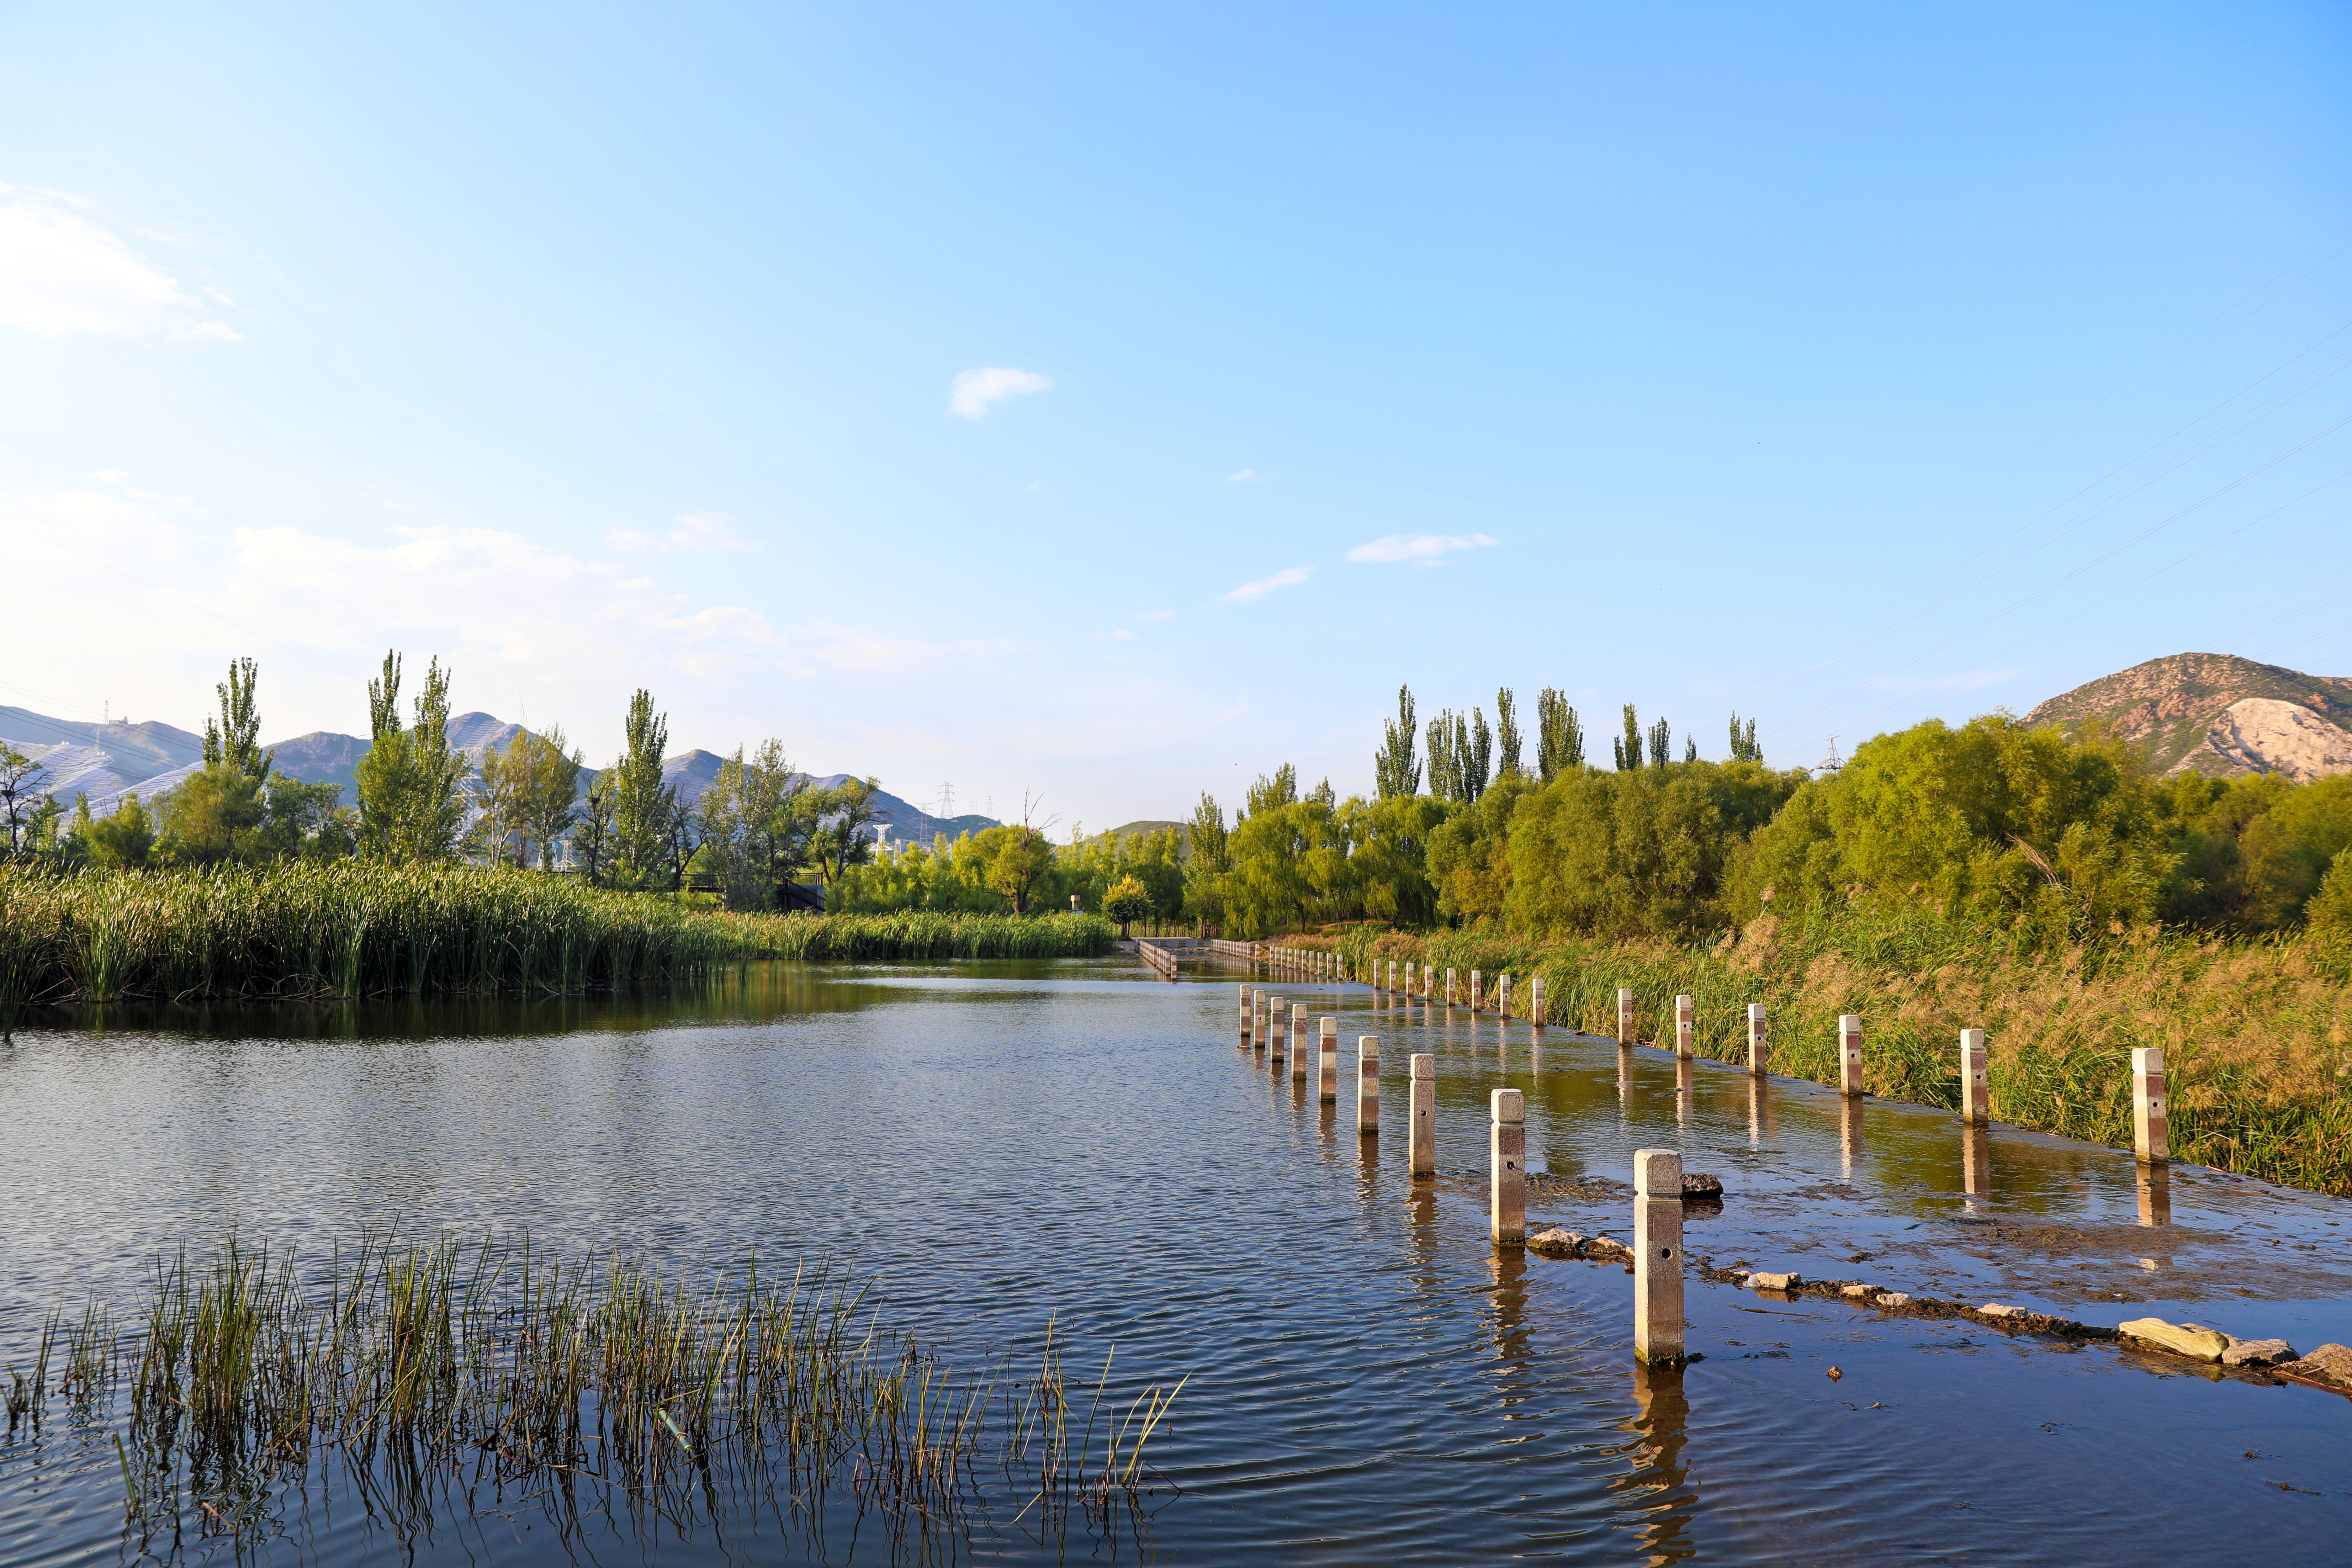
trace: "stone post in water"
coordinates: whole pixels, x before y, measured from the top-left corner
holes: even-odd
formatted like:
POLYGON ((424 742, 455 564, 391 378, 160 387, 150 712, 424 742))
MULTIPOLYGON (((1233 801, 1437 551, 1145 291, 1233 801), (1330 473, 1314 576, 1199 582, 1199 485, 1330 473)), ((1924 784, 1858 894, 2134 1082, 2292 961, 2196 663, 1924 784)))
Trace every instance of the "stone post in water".
POLYGON ((1275 1059, 1283 1058, 1286 1054, 1287 1040, 1287 1004, 1286 999, 1276 996, 1269 998, 1268 1008, 1269 1037, 1268 1041, 1270 1057, 1275 1059))
POLYGON ((1480 971, 1474 969, 1470 972, 1469 984, 1469 1010, 1475 1015, 1483 1009, 1483 977, 1480 971))
POLYGON ((1320 1019, 1318 1066, 1318 1098, 1321 1102, 1335 1103, 1338 1081, 1338 1021, 1336 1017, 1327 1016, 1320 1019))
POLYGON ((1416 1053, 1410 1058, 1409 1121, 1409 1175, 1415 1177, 1434 1175, 1434 1056, 1430 1053, 1416 1053))
POLYGON ((1307 1010, 1303 1004, 1294 1004, 1291 1012, 1291 1030, 1293 1044, 1291 1061, 1292 1078, 1303 1080, 1307 1073, 1308 1031, 1307 1010))
POLYGON ((1409 998, 1414 992, 1415 968, 1413 961, 1406 960, 1403 968, 1403 990, 1409 998))
POLYGON ((1360 1134, 1377 1134, 1380 1127, 1380 1044, 1378 1036, 1365 1035, 1359 1038, 1359 1068, 1358 1128, 1360 1134))
POLYGON ((1748 1031, 1750 1075, 1761 1077, 1769 1073, 1769 1044, 1767 1036, 1766 1007, 1763 1003, 1752 1003, 1748 1005, 1748 1031))
POLYGON ((1511 976, 1506 972, 1498 976, 1496 998, 1497 1017, 1507 1022, 1511 1016, 1510 1000, 1511 976))
POLYGON ((1524 1185, 1525 1110, 1523 1091, 1498 1088, 1490 1093, 1490 1230, 1492 1240, 1498 1245, 1520 1246, 1525 1242, 1524 1185))
POLYGON ((1444 1004, 1449 1009, 1455 1005, 1456 971, 1450 967, 1445 970, 1444 982, 1444 1004))
POLYGON ((1634 1344, 1637 1359, 1644 1363, 1681 1362, 1685 1357, 1685 1342, 1682 1234, 1682 1160, 1677 1151, 1644 1148, 1634 1152, 1635 1194, 1633 1225, 1634 1278, 1634 1344))
POLYGON ((1989 1087, 1986 1060, 1985 1031, 1979 1027, 1960 1030, 1959 1053, 1960 1117, 1963 1123, 1971 1126, 1983 1126, 1989 1121, 1989 1087))
POLYGON ((1240 987, 1239 1012, 1239 1028, 1241 1044, 1244 1048, 1249 1044, 1252 1031, 1252 1016, 1251 987, 1244 983, 1240 987))
POLYGON ((1253 1044, 1262 1049, 1267 1043, 1269 998, 1264 988, 1255 988, 1253 994, 1253 1044))
POLYGON ((1530 994, 1528 1006, 1529 1016, 1535 1026, 1539 1029, 1545 1026, 1547 1015, 1544 978, 1539 973, 1531 977, 1529 984, 1530 994))
POLYGON ((2153 1165, 2168 1164, 2166 1079, 2162 1047, 2133 1047, 2132 1051, 2135 1154, 2139 1162, 2153 1165))
POLYGON ((1864 1094, 1862 1018, 1860 1015, 1845 1014, 1839 1016, 1840 1090, 1847 1097, 1857 1097, 1864 1094))
POLYGON ((1694 997, 1689 994, 1677 994, 1675 998, 1675 1052, 1678 1058, 1686 1060, 1695 1058, 1696 1013, 1694 997))
POLYGON ((1634 1043, 1635 1034, 1633 993, 1631 988, 1620 987, 1617 994, 1617 1041, 1622 1047, 1634 1043))

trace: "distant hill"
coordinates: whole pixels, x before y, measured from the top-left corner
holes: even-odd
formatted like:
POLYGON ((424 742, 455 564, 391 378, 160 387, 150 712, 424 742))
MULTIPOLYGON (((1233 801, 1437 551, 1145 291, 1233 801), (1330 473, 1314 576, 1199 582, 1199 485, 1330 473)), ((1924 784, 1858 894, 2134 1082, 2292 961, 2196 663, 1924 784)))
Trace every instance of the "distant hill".
POLYGON ((2072 732, 2096 722, 2147 752, 2148 771, 2161 775, 2189 772, 2220 777, 2277 772, 2298 781, 2352 771, 2352 678, 2317 677, 2229 655, 2184 653, 2148 661, 2084 685, 2044 702, 2026 715, 2026 724, 2072 732))
POLYGON ((1189 823, 1157 819, 1139 819, 1111 829, 1101 837, 1125 838, 1174 830, 1181 836, 1188 830, 1189 823))
MULTIPOLYGON (((12 707, 0 707, 0 740, 6 740, 43 766, 36 786, 69 805, 80 794, 88 793, 94 814, 108 816, 128 793, 148 801, 201 769, 202 738, 156 721, 104 725, 76 724, 12 707), (93 730, 103 742, 102 753, 93 743, 93 730)), ((270 745, 276 769, 304 782, 338 784, 345 805, 356 803, 355 764, 372 747, 369 739, 329 731, 315 731, 270 745)), ((892 839, 929 844, 936 833, 953 837, 999 825, 994 819, 976 814, 938 819, 887 791, 877 795, 878 823, 892 839)), ((468 757, 467 787, 479 786, 481 760, 488 750, 504 750, 524 729, 486 712, 453 714, 445 729, 451 744, 468 757)), ((724 758, 698 748, 665 758, 663 776, 688 805, 697 801, 715 779, 724 758)), ((837 773, 810 780, 817 787, 835 787, 853 775, 837 773)), ((597 771, 583 769, 580 788, 584 793, 597 771)))

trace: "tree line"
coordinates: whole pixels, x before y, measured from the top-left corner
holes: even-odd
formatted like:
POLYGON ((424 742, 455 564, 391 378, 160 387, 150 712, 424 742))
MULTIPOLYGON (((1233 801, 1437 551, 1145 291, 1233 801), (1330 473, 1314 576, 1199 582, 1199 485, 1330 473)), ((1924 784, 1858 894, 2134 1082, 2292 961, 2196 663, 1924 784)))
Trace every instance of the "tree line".
POLYGON ((870 857, 878 782, 869 778, 820 789, 790 763, 778 740, 734 752, 699 799, 688 803, 664 775, 668 721, 647 689, 634 693, 624 721, 624 751, 610 767, 592 773, 560 725, 517 731, 504 747, 486 748, 477 769, 448 738, 450 673, 433 659, 403 713, 403 656, 391 650, 367 688, 371 745, 353 768, 356 801, 343 805, 341 784, 292 779, 258 743, 257 668, 250 658, 232 661, 205 728, 201 769, 150 798, 127 791, 109 816, 93 816, 86 792, 70 811, 39 787, 40 767, 0 744, 0 814, 8 853, 58 864, 123 868, 363 858, 398 866, 467 861, 565 871, 604 888, 673 892, 702 888, 740 910, 776 908, 785 888, 811 871, 829 886, 870 857))

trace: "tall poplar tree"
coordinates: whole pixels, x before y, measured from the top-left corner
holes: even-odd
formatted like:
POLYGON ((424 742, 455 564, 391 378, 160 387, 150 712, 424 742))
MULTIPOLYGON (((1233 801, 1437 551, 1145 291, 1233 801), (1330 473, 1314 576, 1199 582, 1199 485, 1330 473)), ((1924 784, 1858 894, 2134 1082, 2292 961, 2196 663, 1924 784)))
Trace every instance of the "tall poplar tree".
POLYGON ((1518 774, 1523 772, 1521 762, 1522 736, 1516 721, 1516 695, 1509 688, 1498 689, 1497 700, 1496 741, 1499 755, 1496 777, 1518 774))
POLYGON ((1375 755, 1376 793, 1379 797, 1409 796, 1419 793, 1423 769, 1415 754, 1416 732, 1414 702, 1408 685, 1400 685, 1398 719, 1384 722, 1384 744, 1375 755))
POLYGON ((1584 739, 1576 710, 1568 704, 1564 692, 1547 687, 1538 694, 1538 766, 1539 781, 1548 784, 1564 771, 1582 767, 1584 761, 1584 739))

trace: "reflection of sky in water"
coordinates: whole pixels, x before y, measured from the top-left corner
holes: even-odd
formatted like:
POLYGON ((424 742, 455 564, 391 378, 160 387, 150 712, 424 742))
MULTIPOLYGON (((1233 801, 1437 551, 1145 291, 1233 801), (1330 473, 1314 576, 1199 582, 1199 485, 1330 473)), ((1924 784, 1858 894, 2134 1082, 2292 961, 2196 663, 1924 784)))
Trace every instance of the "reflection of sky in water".
MULTIPOLYGON (((1128 963, 859 969, 770 968, 684 1002, 493 1002, 130 1014, 19 1034, 0 1054, 10 1189, 0 1242, 0 1343, 17 1355, 37 1312, 92 1288, 121 1296, 152 1251, 230 1226, 318 1248, 365 1223, 528 1228, 558 1247, 641 1246, 678 1259, 832 1255, 874 1276, 887 1316, 933 1332, 952 1359, 1034 1348, 1055 1316, 1081 1365, 1115 1342, 1122 1377, 1194 1376, 1159 1458, 1187 1491, 1159 1514, 1150 1540, 1175 1560, 1459 1561, 1524 1552, 1607 1558, 1699 1550, 1730 1559, 1885 1560, 1934 1550, 1993 1560, 2116 1559, 2118 1531, 2209 1563, 2336 1538, 2352 1524, 2352 1403, 2311 1391, 2209 1380, 2177 1364, 1693 1283, 1691 1344, 1706 1358, 1678 1377, 1639 1374, 1630 1362, 1630 1281, 1618 1268, 1493 1252, 1480 1194, 1490 1087, 1525 1089, 1531 1171, 1531 1223, 1627 1234, 1631 1150, 1673 1144, 1729 1189, 1721 1211, 1687 1227, 1693 1255, 2111 1321, 2149 1312, 2312 1345, 2352 1337, 2341 1244, 2347 1205, 2181 1167, 2152 1194, 2125 1155, 2000 1128, 1964 1139, 1954 1117, 1696 1063, 1586 1040, 1281 977, 1269 990, 1342 1020, 1339 1106, 1234 1046, 1234 973, 1172 986, 1128 963), (1402 1135, 1363 1144, 1353 1131, 1355 1036, 1377 1033, 1397 1091, 1413 1050, 1438 1055, 1439 1182, 1405 1183, 1402 1135)), ((0 1447, 0 1561, 115 1560, 121 1495, 111 1449, 59 1440, 0 1447)), ((325 1558, 353 1560, 383 1546, 344 1515, 310 1523, 325 1558)), ((727 1560, 707 1539, 662 1544, 654 1561, 727 1560)), ((424 1547, 421 1561, 465 1558, 457 1537, 424 1547)), ((1037 1554, 999 1530, 983 1553, 1037 1554)))

